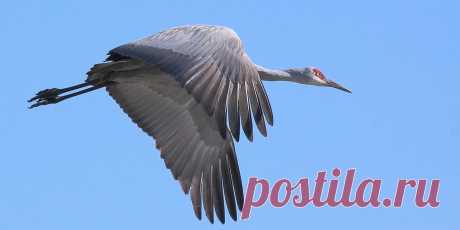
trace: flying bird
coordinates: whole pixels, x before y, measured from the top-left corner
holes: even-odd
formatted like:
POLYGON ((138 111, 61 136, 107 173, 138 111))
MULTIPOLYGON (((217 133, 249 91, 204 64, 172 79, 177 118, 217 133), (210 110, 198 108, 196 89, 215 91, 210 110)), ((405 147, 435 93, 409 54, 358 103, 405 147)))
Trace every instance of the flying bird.
POLYGON ((119 46, 109 51, 107 59, 103 62, 95 65, 87 73, 87 78, 84 83, 61 89, 53 88, 40 91, 28 101, 33 103, 30 108, 56 103, 104 87, 125 113, 145 132, 156 140, 156 146, 159 150, 167 168, 171 170, 174 179, 178 180, 185 194, 190 194, 194 213, 201 220, 202 208, 209 221, 214 223, 214 213, 220 221, 225 224, 225 206, 232 220, 237 220, 237 209, 242 210, 244 198, 241 178, 233 140, 239 141, 241 128, 248 140, 253 141, 253 123, 263 136, 267 135, 266 124, 273 125, 272 109, 262 81, 286 81, 309 85, 331 87, 351 93, 348 89, 329 79, 317 68, 311 67, 274 70, 254 64, 245 52, 241 40, 233 30, 224 26, 204 25, 192 25, 171 28, 142 39, 119 46))

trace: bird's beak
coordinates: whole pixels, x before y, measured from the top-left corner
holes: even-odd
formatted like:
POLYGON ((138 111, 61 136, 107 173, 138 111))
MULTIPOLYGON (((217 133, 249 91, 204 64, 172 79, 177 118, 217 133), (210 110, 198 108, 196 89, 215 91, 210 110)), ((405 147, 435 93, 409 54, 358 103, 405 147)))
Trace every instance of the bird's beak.
POLYGON ((348 89, 337 83, 333 81, 329 81, 331 80, 327 81, 327 85, 328 87, 332 87, 346 92, 351 93, 352 93, 351 90, 348 89))

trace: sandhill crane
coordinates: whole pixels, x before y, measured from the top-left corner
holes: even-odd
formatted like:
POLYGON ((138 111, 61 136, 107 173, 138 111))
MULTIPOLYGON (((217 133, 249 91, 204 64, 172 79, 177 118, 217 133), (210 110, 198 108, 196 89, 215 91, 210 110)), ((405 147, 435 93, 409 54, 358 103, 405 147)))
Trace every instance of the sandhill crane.
POLYGON ((174 179, 178 180, 185 194, 190 194, 195 215, 201 220, 202 204, 208 220, 213 223, 215 214, 221 222, 225 222, 225 205, 232 220, 237 220, 237 208, 241 211, 244 199, 242 184, 233 139, 239 142, 240 124, 247 138, 252 142, 253 136, 253 119, 262 136, 267 136, 265 122, 273 126, 272 108, 261 80, 272 81, 287 81, 310 85, 333 87, 347 92, 351 91, 326 78, 319 69, 312 67, 281 70, 274 70, 262 67, 253 63, 245 52, 241 41, 233 30, 223 26, 201 25, 191 25, 172 28, 153 35, 115 48, 110 51, 105 62, 94 65, 87 74, 87 78, 84 83, 61 89, 53 88, 40 91, 28 101, 33 103, 30 108, 59 102, 72 97, 104 87, 124 111, 141 129, 154 138, 167 167, 171 170, 174 179))

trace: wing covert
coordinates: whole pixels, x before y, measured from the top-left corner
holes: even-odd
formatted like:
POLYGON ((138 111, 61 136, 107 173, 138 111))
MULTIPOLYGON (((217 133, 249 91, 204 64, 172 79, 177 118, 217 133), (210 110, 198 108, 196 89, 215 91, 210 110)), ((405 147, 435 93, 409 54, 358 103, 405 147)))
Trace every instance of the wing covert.
POLYGON ((125 45, 120 46, 110 51, 108 60, 117 61, 124 58, 129 58, 142 60, 147 64, 155 66, 174 77, 198 102, 204 106, 208 114, 216 119, 221 136, 225 138, 227 134, 227 123, 235 140, 239 141, 240 123, 248 139, 252 141, 252 116, 262 135, 266 136, 265 120, 272 126, 273 118, 271 107, 266 93, 255 66, 244 51, 243 46, 238 36, 229 28, 218 26, 197 25, 173 28, 125 45))

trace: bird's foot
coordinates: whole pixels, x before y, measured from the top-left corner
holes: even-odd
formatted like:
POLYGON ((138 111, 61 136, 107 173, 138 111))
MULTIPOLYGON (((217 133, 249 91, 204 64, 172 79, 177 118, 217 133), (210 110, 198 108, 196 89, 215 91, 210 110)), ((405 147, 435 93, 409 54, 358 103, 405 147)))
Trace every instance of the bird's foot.
POLYGON ((44 105, 57 103, 58 102, 60 101, 59 95, 61 91, 60 89, 54 88, 50 88, 52 89, 47 89, 40 91, 32 98, 27 101, 30 102, 34 102, 35 100, 35 103, 28 107, 31 108, 32 108, 44 105))

